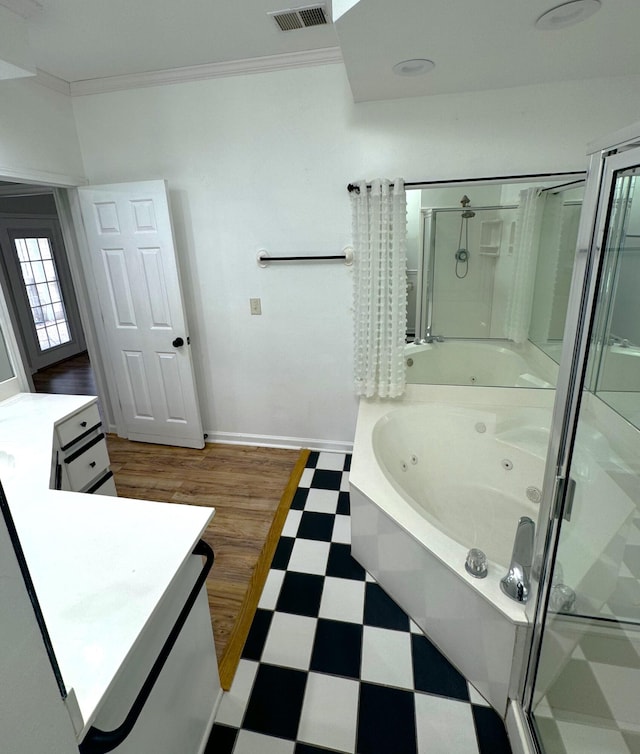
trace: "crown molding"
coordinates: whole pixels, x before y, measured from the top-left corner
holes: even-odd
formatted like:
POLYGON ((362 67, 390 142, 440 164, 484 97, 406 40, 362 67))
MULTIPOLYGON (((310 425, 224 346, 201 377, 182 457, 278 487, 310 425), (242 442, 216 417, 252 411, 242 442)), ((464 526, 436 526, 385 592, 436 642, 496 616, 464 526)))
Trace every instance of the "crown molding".
POLYGON ((69 96, 71 93, 71 88, 69 82, 44 71, 40 69, 36 69, 35 82, 45 87, 69 96))
POLYGON ((274 71, 293 68, 343 63, 342 53, 339 47, 321 49, 207 64, 136 74, 130 74, 72 82, 69 86, 71 97, 80 96, 155 86, 274 71))

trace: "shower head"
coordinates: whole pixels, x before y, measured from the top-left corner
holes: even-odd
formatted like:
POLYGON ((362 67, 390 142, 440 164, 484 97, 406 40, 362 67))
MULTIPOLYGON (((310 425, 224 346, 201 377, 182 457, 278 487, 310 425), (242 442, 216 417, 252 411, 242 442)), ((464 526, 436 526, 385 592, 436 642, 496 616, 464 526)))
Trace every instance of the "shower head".
POLYGON ((465 193, 462 198, 460 202, 463 208, 462 214, 462 218, 468 219, 474 217, 476 213, 469 209, 470 199, 465 193))

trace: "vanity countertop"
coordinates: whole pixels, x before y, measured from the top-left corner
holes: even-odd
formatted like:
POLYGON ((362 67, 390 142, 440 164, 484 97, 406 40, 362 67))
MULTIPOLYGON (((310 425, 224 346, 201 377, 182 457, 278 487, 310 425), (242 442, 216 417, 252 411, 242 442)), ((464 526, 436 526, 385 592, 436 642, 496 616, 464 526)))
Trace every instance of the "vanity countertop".
POLYGON ((189 556, 214 512, 212 508, 163 503, 53 490, 49 489, 54 424, 91 403, 91 397, 21 393, 0 403, 0 478, 12 513, 65 684, 75 692, 85 729, 95 717, 100 705, 143 630, 152 619, 178 571, 189 556))

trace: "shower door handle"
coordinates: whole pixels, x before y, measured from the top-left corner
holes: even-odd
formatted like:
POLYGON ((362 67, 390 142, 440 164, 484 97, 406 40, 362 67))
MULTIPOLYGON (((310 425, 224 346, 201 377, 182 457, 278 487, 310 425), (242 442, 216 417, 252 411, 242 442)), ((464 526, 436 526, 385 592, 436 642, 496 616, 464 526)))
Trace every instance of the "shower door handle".
POLYGON ((567 477, 559 480, 559 485, 555 517, 559 518, 559 505, 564 497, 563 513, 562 518, 570 523, 572 514, 576 487, 576 481, 570 477, 567 477))
POLYGON ((576 485, 575 480, 570 477, 566 481, 566 488, 564 509, 563 518, 570 523, 573 508, 576 485))

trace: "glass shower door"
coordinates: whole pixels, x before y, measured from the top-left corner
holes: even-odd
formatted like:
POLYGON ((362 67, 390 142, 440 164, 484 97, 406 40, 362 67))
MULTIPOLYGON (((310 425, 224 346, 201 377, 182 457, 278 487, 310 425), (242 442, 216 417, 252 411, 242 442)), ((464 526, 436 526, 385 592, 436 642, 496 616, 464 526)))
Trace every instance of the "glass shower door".
POLYGON ((533 686, 528 700, 530 719, 540 750, 549 754, 627 754, 640 751, 640 429, 640 221, 640 150, 636 149, 607 158, 580 317, 576 320, 575 345, 571 365, 572 377, 565 402, 573 404, 573 413, 564 409, 564 435, 558 444, 555 496, 556 556, 536 565, 545 570, 540 641, 533 686))
POLYGON ((425 224, 425 246, 429 251, 431 302, 431 333, 447 338, 484 339, 505 337, 504 326, 508 292, 508 283, 505 270, 510 270, 514 231, 518 211, 515 205, 475 207, 469 213, 473 217, 465 218, 459 209, 444 208, 431 210, 430 222, 425 224))

